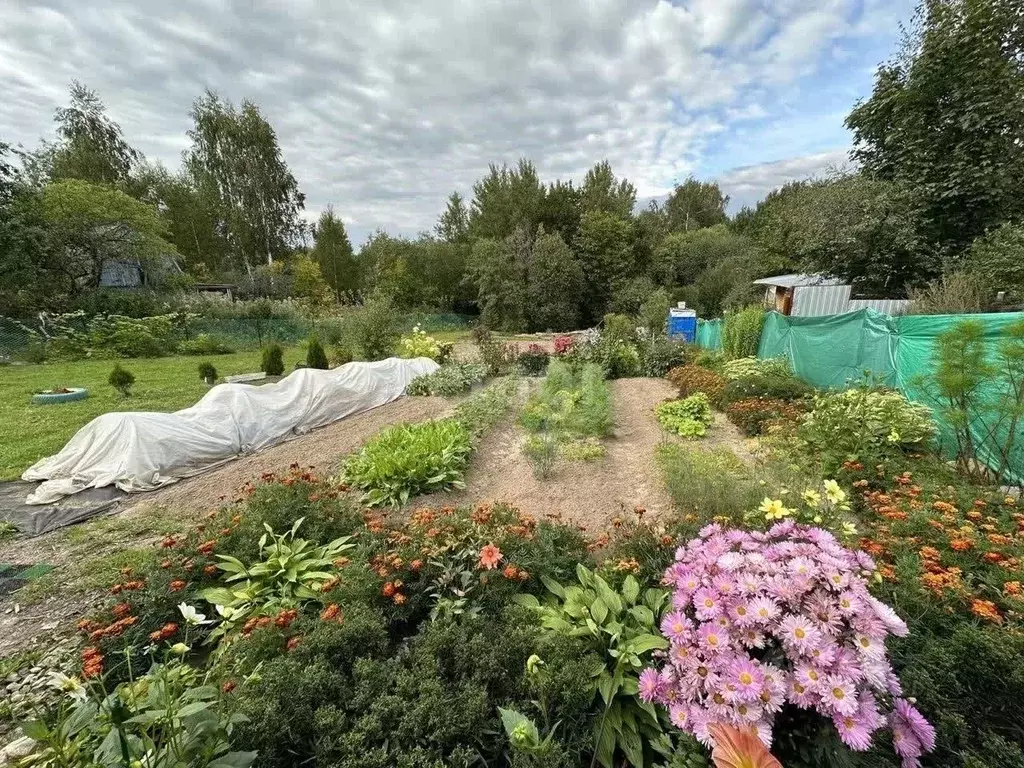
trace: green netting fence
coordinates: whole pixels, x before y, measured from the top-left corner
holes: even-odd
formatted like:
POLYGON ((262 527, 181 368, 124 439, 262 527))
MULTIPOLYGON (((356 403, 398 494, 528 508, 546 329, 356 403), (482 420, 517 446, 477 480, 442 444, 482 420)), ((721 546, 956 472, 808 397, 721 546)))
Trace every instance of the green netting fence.
MULTIPOLYGON (((910 399, 930 405, 938 416, 940 403, 926 383, 934 371, 934 355, 939 335, 966 320, 978 321, 984 327, 987 355, 994 360, 998 343, 1008 325, 1024 320, 1024 313, 948 315, 889 316, 870 309, 845 314, 816 317, 787 317, 774 312, 767 315, 758 352, 760 358, 786 357, 795 373, 810 384, 820 388, 843 388, 863 379, 868 370, 874 382, 898 388, 910 399)), ((979 459, 993 466, 997 463, 995 447, 986 438, 991 431, 986 420, 998 417, 990 414, 976 417, 972 427, 978 448, 979 459)), ((697 344, 708 349, 721 349, 721 320, 698 322, 697 344)), ((1016 484, 1024 484, 1024 429, 1023 425, 1011 461, 1010 479, 1016 484)), ((939 450, 951 456, 954 443, 952 430, 942 418, 937 418, 939 450)), ((993 381, 983 393, 991 403, 996 401, 998 383, 993 381)))

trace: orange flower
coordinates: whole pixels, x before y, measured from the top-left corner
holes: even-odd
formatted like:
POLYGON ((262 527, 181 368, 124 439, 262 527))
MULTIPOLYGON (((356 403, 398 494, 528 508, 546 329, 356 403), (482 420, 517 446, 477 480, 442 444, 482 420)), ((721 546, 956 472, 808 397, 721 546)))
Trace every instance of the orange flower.
POLYGON ((516 580, 518 576, 518 569, 514 564, 510 564, 505 567, 503 571, 503 575, 506 579, 511 580, 516 580))
POLYGON ((216 576, 219 570, 216 565, 211 564, 204 567, 203 571, 205 575, 209 577, 216 576))
POLYGON ((976 616, 980 618, 998 623, 1002 623, 1003 618, 996 605, 990 601, 978 599, 974 599, 971 604, 971 612, 976 616))
POLYGON ((410 564, 410 569, 415 572, 419 571, 422 566, 422 560, 418 559, 414 559, 410 564))
POLYGON ((395 605, 403 605, 406 601, 406 596, 400 592, 396 592, 393 597, 393 601, 395 605))
POLYGON ((221 687, 222 693, 227 694, 231 693, 238 685, 232 680, 228 680, 223 683, 221 687))
POLYGON ((113 615, 117 618, 122 618, 130 614, 131 610, 131 606, 126 603, 119 603, 113 607, 112 611, 113 615))
POLYGON ((198 547, 198 551, 204 554, 210 554, 213 550, 216 544, 216 540, 210 540, 206 541, 198 547))
POLYGON ((395 587, 393 583, 388 582, 383 585, 382 590, 382 594, 386 597, 392 597, 395 593, 395 587))
POLYGON ((286 648, 288 651, 292 651, 300 645, 301 641, 301 636, 297 635, 290 638, 289 639, 286 644, 286 648))
POLYGON ((771 754, 757 735, 756 729, 750 728, 740 730, 731 725, 720 723, 709 725, 709 731, 714 741, 712 760, 717 768, 782 768, 781 763, 771 754))
POLYGON ((496 568, 502 557, 500 549, 492 544, 487 544, 481 550, 479 554, 479 567, 489 570, 496 568))
POLYGON ((170 582, 169 587, 170 591, 175 592, 180 591, 186 586, 186 582, 182 580, 174 580, 170 582))
POLYGON ((1009 581, 1004 584, 1004 591, 1006 595, 1018 596, 1022 594, 1022 586, 1020 581, 1009 581))
POLYGON ((341 613, 339 606, 332 603, 323 610, 320 615, 321 620, 326 621, 330 621, 338 617, 341 613))
POLYGON ((921 547, 920 556, 923 560, 940 560, 940 554, 938 550, 930 546, 921 547))
POLYGON ((956 551, 966 551, 972 549, 974 546, 974 542, 968 539, 956 538, 950 540, 950 547, 956 551))
POLYGON ((998 552, 988 552, 982 557, 986 562, 993 563, 997 563, 1004 559, 1004 555, 998 552))

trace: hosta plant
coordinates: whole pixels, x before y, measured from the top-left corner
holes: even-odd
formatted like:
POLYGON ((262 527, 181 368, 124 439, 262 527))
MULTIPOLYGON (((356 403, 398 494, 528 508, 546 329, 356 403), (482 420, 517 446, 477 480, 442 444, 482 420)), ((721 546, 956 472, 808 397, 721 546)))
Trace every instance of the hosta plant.
POLYGON ((783 520, 764 534, 710 525, 677 552, 675 562, 665 571, 664 582, 673 588, 672 609, 661 620, 661 631, 671 647, 664 663, 644 670, 639 683, 640 698, 666 707, 673 723, 707 745, 715 743, 711 730, 715 722, 756 729, 764 743, 771 744, 776 717, 785 707, 815 711, 833 724, 841 740, 853 751, 868 751, 876 732, 887 726, 893 731, 894 747, 908 768, 919 764, 919 757, 935 748, 935 731, 903 696, 901 686, 887 658, 885 643, 887 635, 907 636, 907 626, 892 609, 869 594, 868 579, 876 569, 869 555, 844 549, 828 531, 783 520))
POLYGON ((655 410, 659 422, 665 430, 687 437, 702 437, 706 434, 707 426, 713 422, 713 416, 708 396, 701 391, 684 399, 665 402, 658 405, 655 410))
POLYGON ((606 768, 621 765, 623 758, 636 768, 652 765, 654 755, 670 756, 672 744, 661 719, 651 703, 637 699, 640 672, 650 660, 652 652, 669 648, 669 642, 657 634, 658 621, 667 598, 667 592, 654 588, 643 590, 632 575, 626 577, 620 590, 613 589, 607 581, 581 564, 577 566, 577 583, 566 586, 547 580, 543 581, 552 596, 543 604, 533 595, 519 595, 517 601, 536 610, 544 629, 583 639, 605 662, 592 673, 600 714, 597 723, 595 737, 595 759, 606 768))
POLYGON ((369 506, 400 506, 416 495, 452 488, 464 488, 463 477, 472 448, 470 431, 457 419, 443 419, 408 425, 400 425, 386 429, 346 460, 343 470, 344 483, 363 492, 362 501, 369 506))
POLYGON ((283 609, 292 609, 318 597, 323 585, 336 577, 334 562, 354 546, 348 535, 319 546, 296 536, 305 519, 300 517, 288 532, 277 534, 266 524, 266 532, 259 541, 261 560, 249 565, 230 555, 218 555, 218 568, 225 573, 225 586, 209 588, 200 592, 199 596, 216 607, 223 620, 210 637, 215 639, 227 633, 253 613, 271 613, 283 609))

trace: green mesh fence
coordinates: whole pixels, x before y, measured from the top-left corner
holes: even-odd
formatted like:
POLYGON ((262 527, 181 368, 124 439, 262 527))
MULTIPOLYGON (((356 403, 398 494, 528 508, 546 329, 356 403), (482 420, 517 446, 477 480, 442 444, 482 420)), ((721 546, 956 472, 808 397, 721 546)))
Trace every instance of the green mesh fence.
POLYGON ((698 320, 696 339, 696 344, 706 349, 718 351, 722 349, 722 325, 723 321, 720 319, 712 320, 698 320))

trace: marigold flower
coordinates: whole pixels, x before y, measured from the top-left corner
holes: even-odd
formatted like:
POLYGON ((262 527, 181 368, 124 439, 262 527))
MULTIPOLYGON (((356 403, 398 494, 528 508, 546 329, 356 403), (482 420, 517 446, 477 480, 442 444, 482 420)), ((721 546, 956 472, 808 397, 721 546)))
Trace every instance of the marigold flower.
POLYGON ((386 582, 382 588, 382 594, 386 597, 392 597, 395 593, 396 589, 394 584, 390 582, 386 582))
POLYGON ((997 623, 1002 623, 1003 618, 997 606, 991 601, 979 599, 972 600, 970 611, 976 616, 983 619, 997 623))
POLYGON ((414 559, 410 564, 410 569, 415 572, 417 572, 421 569, 422 565, 422 560, 418 559, 414 559))
POLYGON ((403 605, 406 601, 406 596, 402 593, 396 592, 393 597, 393 601, 395 605, 403 605))
POLYGON ((175 592, 181 591, 186 586, 186 582, 180 579, 176 579, 171 581, 169 585, 170 591, 175 592))
POLYGON ((324 621, 330 621, 338 617, 341 612, 338 605, 331 603, 320 613, 320 619, 324 621))
POLYGON ((222 684, 221 689, 222 693, 227 694, 231 693, 237 686, 236 682, 232 680, 228 680, 222 684))
POLYGON ((131 610, 131 606, 126 603, 119 603, 113 607, 112 611, 113 615, 117 618, 122 618, 130 614, 131 610))
POLYGON ((287 651, 292 651, 296 648, 301 644, 302 638, 299 634, 288 639, 286 646, 287 651))
POLYGON ((1003 590, 1006 595, 1018 596, 1022 594, 1022 585, 1020 581, 1009 581, 1004 584, 1003 590))
POLYGON ((487 544, 481 550, 479 554, 479 567, 489 570, 495 569, 502 558, 499 548, 491 544, 487 544))

